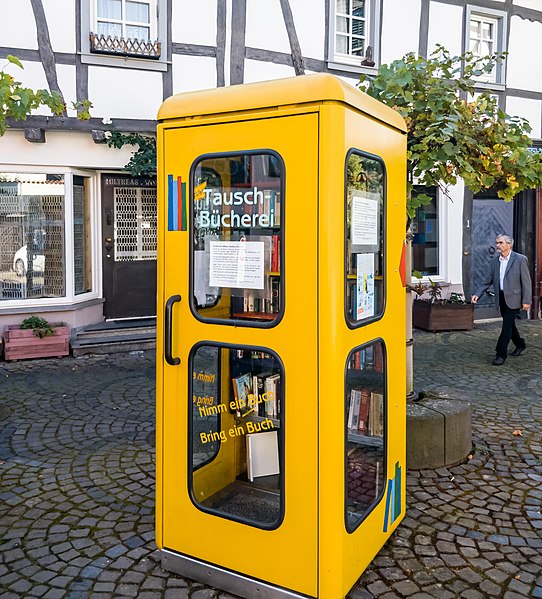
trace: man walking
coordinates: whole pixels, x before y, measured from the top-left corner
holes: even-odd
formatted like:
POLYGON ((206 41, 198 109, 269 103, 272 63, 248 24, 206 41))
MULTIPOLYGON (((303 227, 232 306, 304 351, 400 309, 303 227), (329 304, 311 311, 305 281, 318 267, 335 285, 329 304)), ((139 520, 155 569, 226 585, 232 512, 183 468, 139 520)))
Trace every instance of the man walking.
POLYGON ((509 235, 498 235, 496 241, 498 254, 491 260, 489 274, 472 298, 472 303, 476 303, 492 284, 495 294, 495 305, 499 309, 503 319, 501 332, 496 347, 496 356, 492 364, 498 366, 503 365, 507 357, 507 348, 511 339, 516 348, 510 354, 515 357, 519 356, 526 348, 525 340, 521 338, 515 322, 520 309, 528 310, 531 302, 532 292, 531 281, 526 256, 512 251, 514 241, 509 235))

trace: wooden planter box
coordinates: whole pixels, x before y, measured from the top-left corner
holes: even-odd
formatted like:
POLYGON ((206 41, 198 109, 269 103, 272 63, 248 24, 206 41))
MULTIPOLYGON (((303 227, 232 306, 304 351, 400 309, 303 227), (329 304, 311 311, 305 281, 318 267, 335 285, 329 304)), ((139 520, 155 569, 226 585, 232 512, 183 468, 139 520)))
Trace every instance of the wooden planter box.
POLYGON ((4 357, 6 361, 12 360, 47 357, 60 357, 69 355, 69 341, 70 333, 69 328, 60 324, 52 324, 54 333, 50 336, 42 338, 37 337, 31 329, 22 329, 16 325, 12 325, 7 327, 4 333, 4 357))
POLYGON ((413 303, 413 326, 417 328, 433 332, 440 331, 463 330, 470 330, 473 328, 474 304, 444 304, 432 303, 422 300, 415 300, 413 303))

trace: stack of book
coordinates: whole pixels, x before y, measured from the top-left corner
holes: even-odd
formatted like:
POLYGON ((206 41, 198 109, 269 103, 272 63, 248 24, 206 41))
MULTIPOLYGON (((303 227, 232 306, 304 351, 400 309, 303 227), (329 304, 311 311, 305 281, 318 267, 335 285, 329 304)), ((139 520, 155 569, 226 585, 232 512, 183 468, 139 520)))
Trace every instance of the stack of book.
POLYGON ((347 426, 350 432, 363 435, 383 437, 383 416, 384 402, 382 393, 374 392, 364 388, 353 388, 350 393, 348 412, 348 419, 347 426))
POLYGON ((233 394, 235 399, 236 413, 237 417, 243 417, 249 414, 265 418, 278 419, 280 414, 281 378, 280 374, 275 372, 263 372, 259 373, 247 372, 232 379, 233 394))

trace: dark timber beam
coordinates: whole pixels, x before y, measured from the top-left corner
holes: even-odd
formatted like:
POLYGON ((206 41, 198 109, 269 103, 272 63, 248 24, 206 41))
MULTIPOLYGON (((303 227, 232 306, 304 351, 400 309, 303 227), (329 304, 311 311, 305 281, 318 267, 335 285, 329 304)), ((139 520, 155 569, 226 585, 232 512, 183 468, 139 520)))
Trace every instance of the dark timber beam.
POLYGON ((41 0, 31 0, 31 3, 35 18, 37 32, 38 50, 39 54, 44 70, 48 86, 50 91, 55 91, 64 99, 57 80, 55 57, 53 52, 49 35, 47 22, 43 6, 41 0))
POLYGON ((232 0, 232 18, 231 20, 232 28, 230 62, 230 85, 242 84, 244 80, 245 41, 246 25, 246 0, 232 0))
POLYGON ((296 76, 299 75, 303 75, 305 71, 302 53, 296 31, 293 17, 290 5, 289 0, 280 0, 281 7, 290 45, 292 60, 296 76))
POLYGON ((217 0, 217 19, 216 58, 217 80, 217 87, 221 87, 225 86, 225 61, 226 39, 226 28, 227 24, 226 11, 226 0, 217 0))

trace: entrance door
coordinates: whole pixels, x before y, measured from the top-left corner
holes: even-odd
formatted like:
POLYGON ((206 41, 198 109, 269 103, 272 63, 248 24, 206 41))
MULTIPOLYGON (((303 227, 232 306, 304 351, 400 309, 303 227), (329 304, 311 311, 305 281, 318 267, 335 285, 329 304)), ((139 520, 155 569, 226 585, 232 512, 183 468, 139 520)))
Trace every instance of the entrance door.
MULTIPOLYGON (((471 288, 473 294, 488 274, 490 261, 496 252, 495 238, 497 234, 503 233, 511 236, 513 231, 513 202, 505 202, 501 199, 484 199, 474 198, 473 202, 472 223, 472 281, 471 288)), ((499 315, 494 306, 494 298, 485 293, 476 306, 477 311, 484 309, 489 311, 482 316, 490 317, 499 315)), ((482 315, 478 313, 476 317, 478 318, 482 315)))
POLYGON ((205 577, 212 565, 315 598, 317 594, 318 377, 317 334, 318 115, 313 113, 203 126, 165 129, 165 169, 162 173, 168 215, 161 218, 165 258, 160 267, 160 304, 157 327, 160 345, 163 310, 167 310, 164 348, 163 387, 157 394, 163 397, 163 413, 157 416, 163 431, 163 459, 159 472, 163 479, 161 540, 164 548, 189 568, 193 567, 183 555, 209 565, 201 575, 205 577), (191 208, 185 219, 185 200, 191 208))
POLYGON ((157 225, 156 182, 155 178, 135 178, 112 174, 102 175, 102 249, 104 308, 104 314, 107 319, 154 316, 156 312, 156 255, 157 225))

